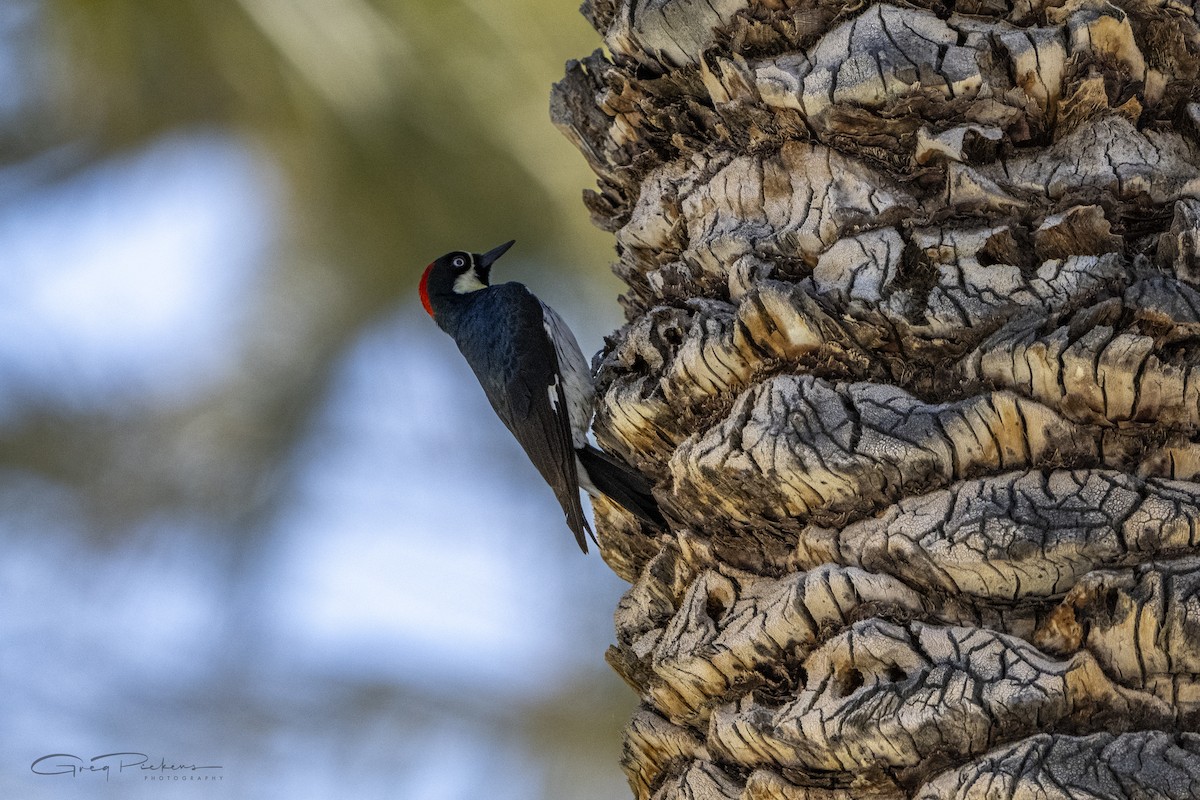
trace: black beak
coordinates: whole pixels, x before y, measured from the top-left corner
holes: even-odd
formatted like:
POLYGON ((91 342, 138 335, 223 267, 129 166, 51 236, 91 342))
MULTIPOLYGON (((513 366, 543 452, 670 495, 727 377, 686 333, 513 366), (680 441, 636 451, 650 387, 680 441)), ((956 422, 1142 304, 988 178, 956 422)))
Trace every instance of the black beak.
POLYGON ((515 240, 511 240, 479 256, 477 264, 477 270, 480 274, 480 278, 486 283, 488 281, 490 269, 493 263, 501 257, 515 242, 515 240))

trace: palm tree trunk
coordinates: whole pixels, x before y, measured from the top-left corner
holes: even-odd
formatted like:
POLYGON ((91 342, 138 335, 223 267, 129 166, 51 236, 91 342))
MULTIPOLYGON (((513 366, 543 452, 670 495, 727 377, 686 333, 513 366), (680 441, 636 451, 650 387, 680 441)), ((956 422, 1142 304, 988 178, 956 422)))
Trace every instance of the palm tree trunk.
POLYGON ((599 366, 598 441, 652 475, 672 529, 654 537, 616 507, 598 504, 601 550, 608 564, 633 585, 616 611, 617 641, 608 658, 643 700, 627 731, 624 766, 637 798, 821 798, 1200 797, 1200 477, 1200 104, 1200 31, 1192 7, 1177 0, 964 0, 913 6, 818 3, 813 0, 588 0, 583 9, 609 50, 572 63, 553 93, 552 114, 600 178, 584 199, 597 225, 615 233, 628 323, 610 339, 599 366))

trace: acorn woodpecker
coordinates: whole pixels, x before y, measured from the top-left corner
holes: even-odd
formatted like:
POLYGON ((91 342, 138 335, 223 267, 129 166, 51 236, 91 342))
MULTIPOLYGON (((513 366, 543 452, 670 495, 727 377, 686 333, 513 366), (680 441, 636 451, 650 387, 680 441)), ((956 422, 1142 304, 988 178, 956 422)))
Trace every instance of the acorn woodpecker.
POLYGON ((495 412, 513 434, 555 494, 582 551, 587 552, 585 532, 595 540, 581 507, 579 487, 593 495, 602 493, 643 520, 661 528, 665 524, 646 479, 620 461, 589 444, 586 437, 593 411, 594 383, 588 365, 570 329, 559 315, 518 282, 489 285, 491 265, 515 243, 510 241, 482 254, 452 251, 428 265, 419 283, 421 301, 438 326, 452 337, 478 379, 495 412))

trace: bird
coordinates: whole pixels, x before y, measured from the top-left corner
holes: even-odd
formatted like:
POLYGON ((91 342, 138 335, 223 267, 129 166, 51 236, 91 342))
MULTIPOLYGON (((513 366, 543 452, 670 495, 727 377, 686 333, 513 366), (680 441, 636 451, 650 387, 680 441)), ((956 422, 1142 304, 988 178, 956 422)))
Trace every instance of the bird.
POLYGON ((583 512, 579 491, 580 487, 593 496, 601 493, 656 529, 666 527, 649 480, 620 460, 590 444, 587 437, 593 413, 594 389, 592 374, 573 333, 561 317, 520 282, 490 283, 491 266, 515 243, 514 239, 481 254, 462 251, 449 252, 428 265, 419 281, 419 295, 424 308, 442 330, 451 336, 478 380, 491 405, 553 491, 581 550, 587 553, 587 536, 596 539, 583 512))

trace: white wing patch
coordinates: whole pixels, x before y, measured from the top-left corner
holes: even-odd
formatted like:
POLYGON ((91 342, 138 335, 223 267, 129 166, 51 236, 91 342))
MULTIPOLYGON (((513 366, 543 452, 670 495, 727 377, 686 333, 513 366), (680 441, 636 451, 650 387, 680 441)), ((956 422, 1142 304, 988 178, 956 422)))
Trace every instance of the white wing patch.
POLYGON ((547 388, 551 408, 556 412, 558 411, 558 388, 560 384, 560 378, 556 375, 552 383, 547 388))
MULTIPOLYGON (((546 304, 542 303, 544 328, 555 349, 563 384, 563 391, 567 404, 575 448, 583 447, 587 442, 587 433, 590 426, 593 409, 594 387, 589 367, 572 332, 559 315, 546 304)), ((557 411, 557 380, 549 388, 552 406, 557 411)))

